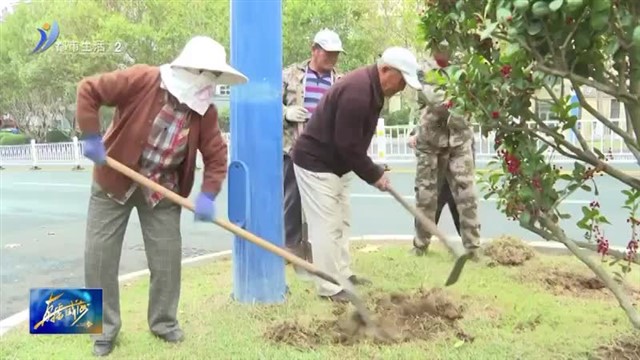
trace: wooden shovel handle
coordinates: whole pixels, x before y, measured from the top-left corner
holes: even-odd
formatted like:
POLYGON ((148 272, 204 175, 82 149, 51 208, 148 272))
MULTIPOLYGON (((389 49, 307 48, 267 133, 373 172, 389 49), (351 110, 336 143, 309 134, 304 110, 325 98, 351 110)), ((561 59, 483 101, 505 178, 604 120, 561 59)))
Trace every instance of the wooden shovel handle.
POLYGON ((450 253, 457 257, 459 256, 455 250, 452 244, 446 236, 438 229, 437 225, 405 200, 395 189, 389 187, 387 190, 399 203, 415 217, 428 232, 438 237, 447 248, 450 253))
MULTIPOLYGON (((318 270, 315 266, 299 257, 292 254, 287 251, 228 221, 223 219, 214 219, 213 222, 230 232, 251 242, 287 260, 293 264, 305 269, 309 272, 337 285, 340 285, 337 280, 318 270)), ((110 167, 135 181, 140 184, 152 190, 160 193, 167 198, 177 204, 191 211, 195 211, 195 207, 191 201, 183 197, 155 182, 147 178, 119 162, 111 157, 107 157, 106 162, 110 167)))

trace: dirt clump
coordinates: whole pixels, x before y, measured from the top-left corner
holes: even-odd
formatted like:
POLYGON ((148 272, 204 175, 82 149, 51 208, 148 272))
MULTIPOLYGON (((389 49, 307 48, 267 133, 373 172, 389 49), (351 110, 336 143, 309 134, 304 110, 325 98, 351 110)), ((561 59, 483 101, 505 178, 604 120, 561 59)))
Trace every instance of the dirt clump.
POLYGON ((617 340, 612 344, 600 347, 588 358, 591 360, 640 360, 640 338, 628 336, 617 340))
POLYGON ((296 346, 300 344, 307 344, 310 348, 318 344, 317 340, 321 334, 315 332, 307 327, 303 326, 296 321, 286 321, 269 328, 267 334, 266 333, 267 338, 275 342, 287 344, 292 346, 296 346))
POLYGON ((493 266, 500 265, 507 266, 520 266, 535 256, 535 251, 531 247, 521 240, 510 236, 502 236, 492 241, 484 247, 483 245, 482 253, 489 258, 488 266, 493 266))
POLYGON ((333 315, 337 317, 329 320, 321 319, 316 319, 304 328, 297 323, 288 322, 271 327, 265 335, 270 340, 299 347, 308 348, 323 344, 333 344, 352 345, 365 341, 371 341, 382 344, 389 344, 432 339, 442 336, 454 336, 462 340, 469 342, 473 341, 473 337, 464 332, 456 322, 463 317, 463 307, 455 304, 442 289, 437 288, 429 290, 422 290, 412 295, 397 293, 373 298, 375 322, 388 336, 380 337, 375 330, 365 327, 357 318, 355 312, 345 312, 341 310, 334 310, 333 315))

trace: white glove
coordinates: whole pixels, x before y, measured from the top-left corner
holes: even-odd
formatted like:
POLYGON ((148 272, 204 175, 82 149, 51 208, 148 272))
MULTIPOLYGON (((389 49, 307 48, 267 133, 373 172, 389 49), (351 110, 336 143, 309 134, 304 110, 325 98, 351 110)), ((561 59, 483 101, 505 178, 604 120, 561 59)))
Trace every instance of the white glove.
POLYGON ((301 106, 288 106, 286 110, 285 117, 286 120, 293 122, 299 122, 301 123, 306 122, 309 113, 307 109, 301 106))

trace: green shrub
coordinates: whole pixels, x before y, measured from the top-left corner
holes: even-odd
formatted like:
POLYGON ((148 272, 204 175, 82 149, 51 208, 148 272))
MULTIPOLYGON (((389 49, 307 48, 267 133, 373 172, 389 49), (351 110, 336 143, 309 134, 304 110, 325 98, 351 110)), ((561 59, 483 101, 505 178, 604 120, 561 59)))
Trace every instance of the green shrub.
POLYGON ((390 113, 385 119, 385 126, 406 125, 410 123, 410 119, 411 109, 407 107, 390 113))
POLYGON ((225 106, 226 107, 219 107, 218 110, 218 120, 219 126, 222 132, 229 132, 230 130, 230 114, 229 107, 225 106))
POLYGON ((20 134, 4 133, 0 139, 0 145, 16 145, 29 144, 30 142, 30 138, 24 134, 20 134))
POLYGON ((70 137, 70 136, 59 130, 52 130, 47 133, 45 137, 45 141, 48 143, 68 142, 72 141, 70 137))

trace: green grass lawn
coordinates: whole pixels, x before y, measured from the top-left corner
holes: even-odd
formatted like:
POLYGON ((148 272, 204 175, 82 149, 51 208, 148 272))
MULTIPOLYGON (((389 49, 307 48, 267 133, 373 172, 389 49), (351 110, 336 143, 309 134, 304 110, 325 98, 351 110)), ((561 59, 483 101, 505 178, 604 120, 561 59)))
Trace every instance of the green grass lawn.
MULTIPOLYGON (((290 268, 286 270, 292 293, 287 302, 276 306, 256 306, 237 304, 230 300, 232 276, 229 259, 186 268, 183 274, 182 300, 180 306, 180 320, 187 337, 184 343, 177 345, 166 344, 150 335, 146 322, 148 278, 123 285, 121 295, 123 326, 117 346, 110 359, 407 359, 586 359, 600 347, 633 332, 630 323, 607 290, 581 288, 580 276, 566 275, 573 273, 590 275, 586 267, 573 258, 538 255, 519 267, 492 266, 486 262, 468 263, 458 283, 444 290, 455 306, 460 306, 463 317, 451 328, 451 323, 432 317, 416 317, 403 335, 411 340, 410 331, 425 339, 390 345, 380 345, 366 339, 351 345, 333 343, 335 332, 327 326, 317 326, 324 320, 335 319, 340 309, 334 305, 318 300, 310 283, 297 279, 290 268), (296 325, 283 340, 294 344, 289 345, 270 339, 276 330, 283 331, 285 321, 296 325)), ((419 290, 442 286, 453 262, 442 249, 436 246, 428 256, 419 258, 408 253, 409 246, 388 244, 376 245, 353 244, 354 269, 374 281, 374 286, 362 289, 362 294, 371 300, 373 310, 373 297, 391 293, 413 293, 419 290)), ((26 324, 2 337, 0 344, 0 359, 91 359, 91 343, 88 336, 31 336, 26 324)), ((628 282, 640 284, 640 269, 635 267, 628 282)), ((637 307, 639 297, 634 297, 637 307)))

